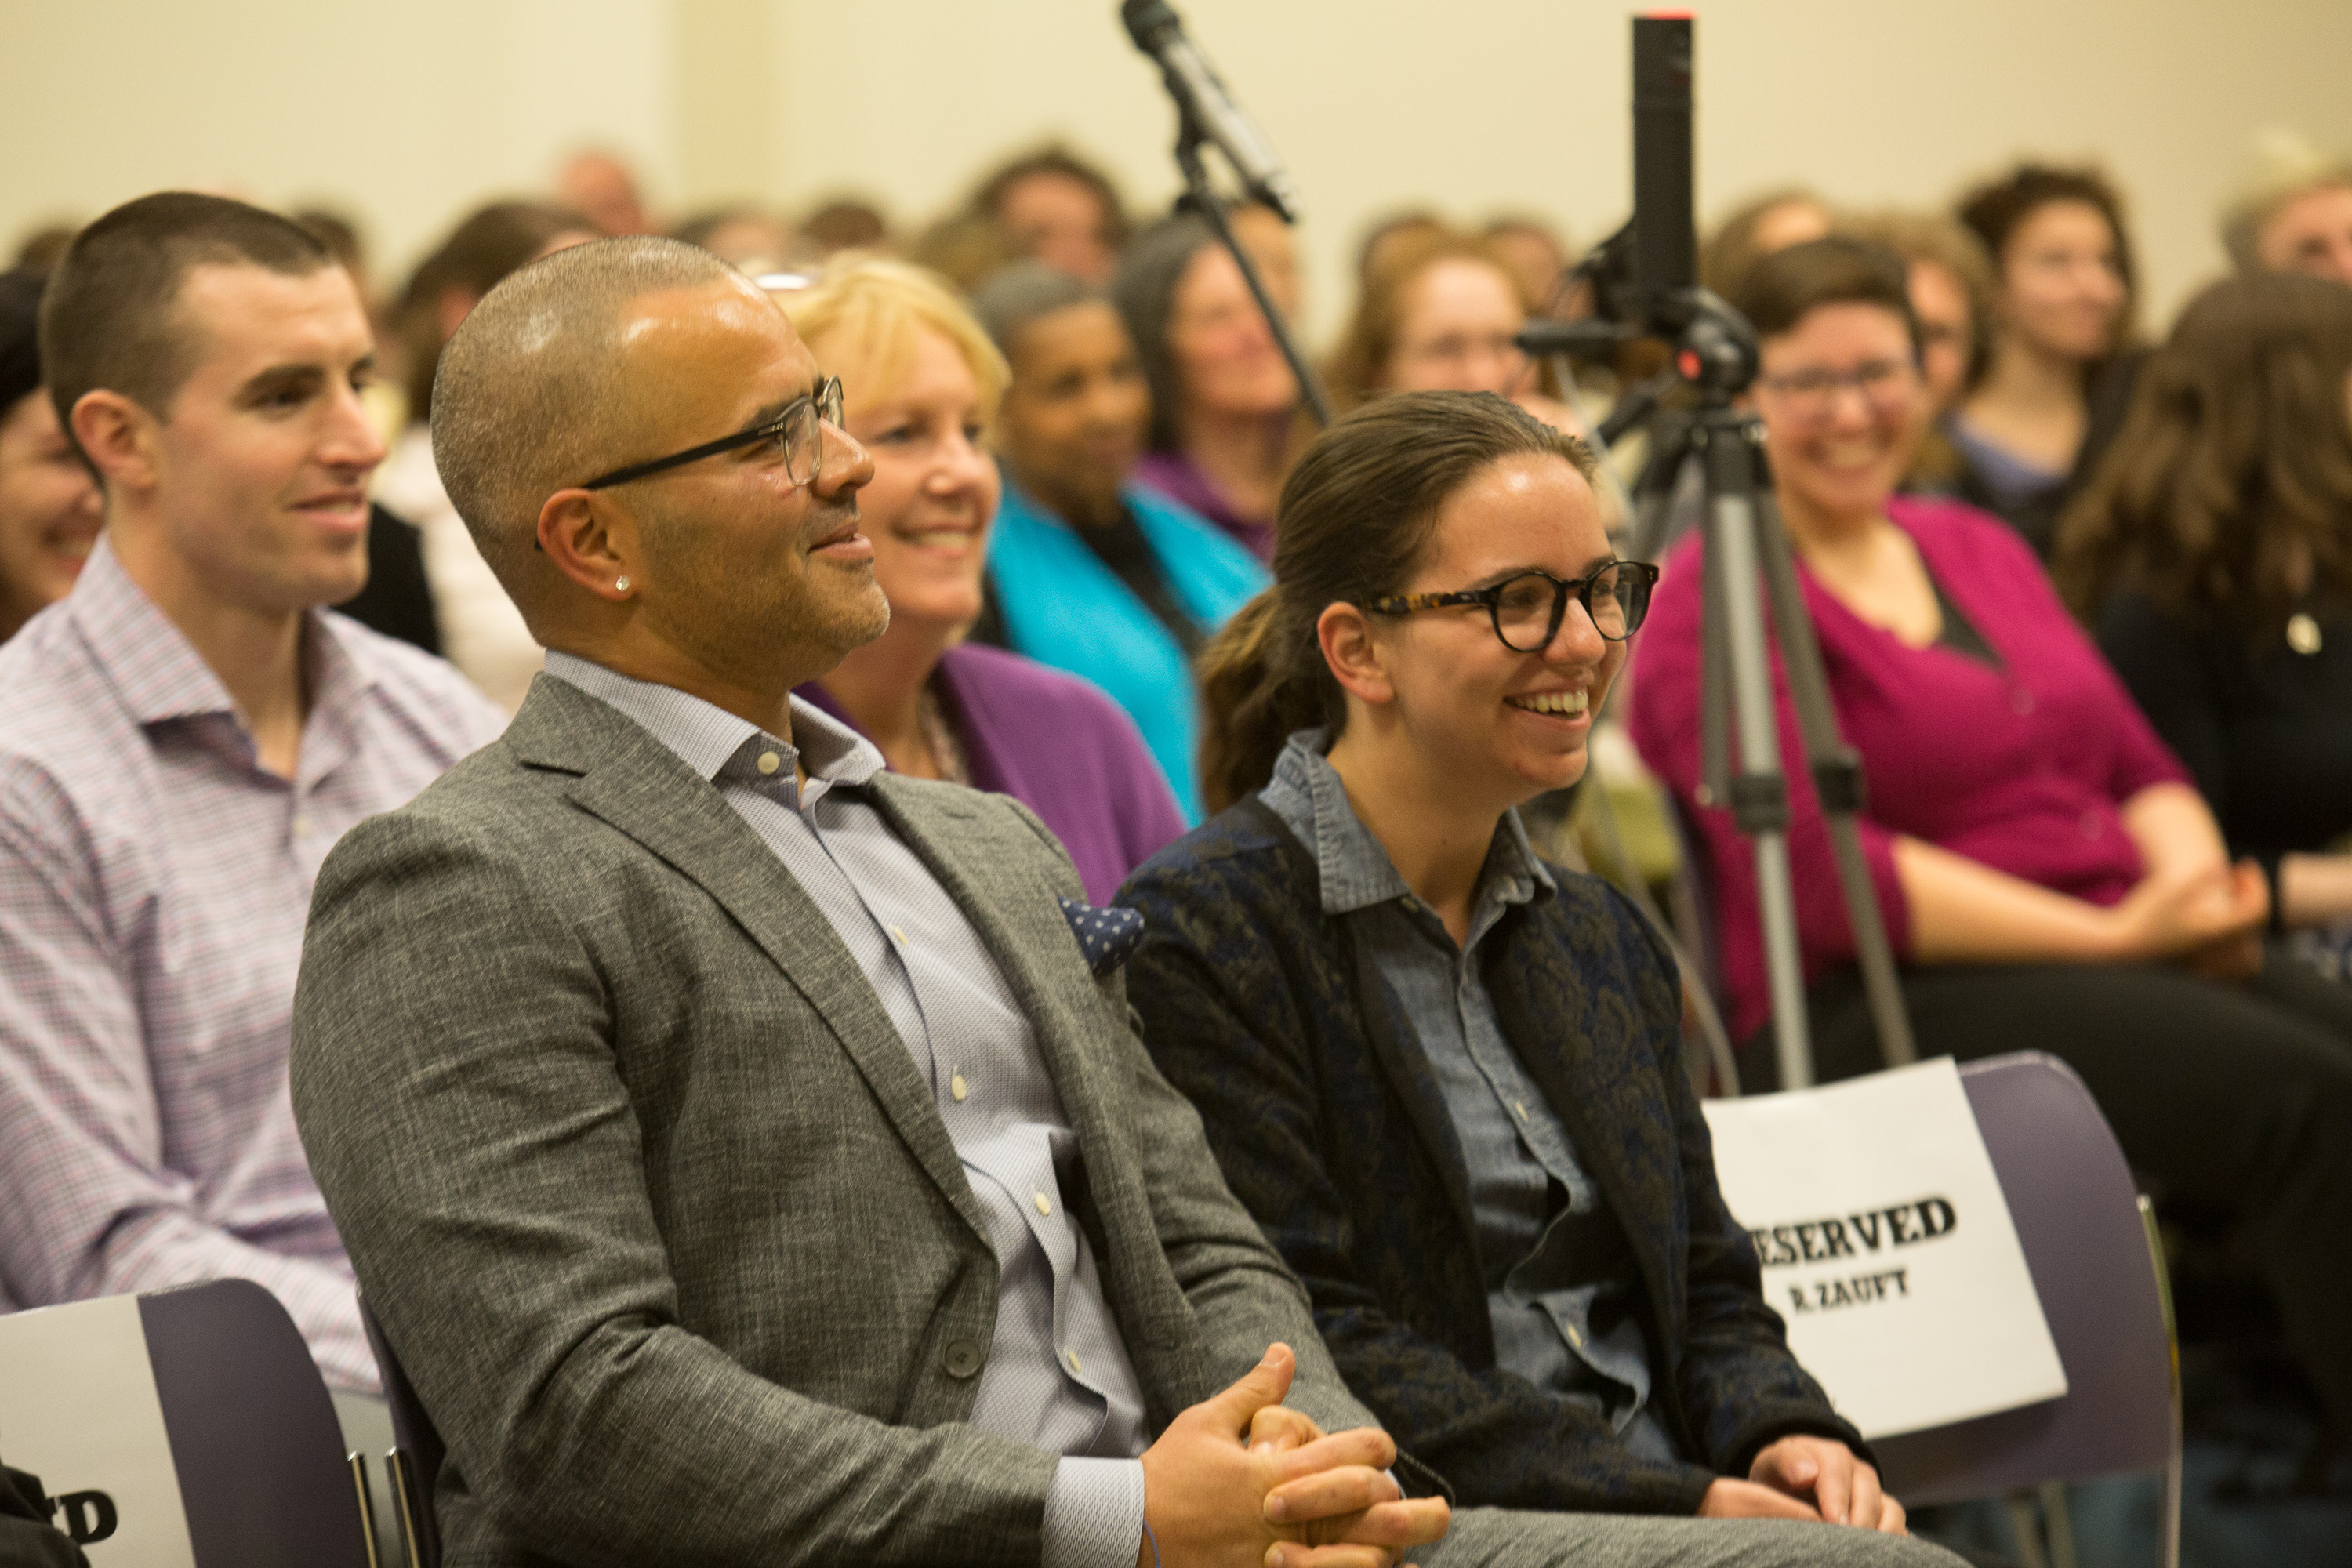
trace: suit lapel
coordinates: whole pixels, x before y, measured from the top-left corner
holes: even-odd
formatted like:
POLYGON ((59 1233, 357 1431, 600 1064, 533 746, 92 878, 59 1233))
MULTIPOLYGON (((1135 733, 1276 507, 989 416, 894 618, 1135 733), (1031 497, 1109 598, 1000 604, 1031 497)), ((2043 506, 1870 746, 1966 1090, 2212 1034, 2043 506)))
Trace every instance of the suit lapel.
POLYGON ((709 894, 761 949, 838 1039, 911 1152, 980 1238, 988 1238, 985 1220, 927 1085, 887 1013, 826 918, 755 832, 713 787, 638 725, 605 704, 556 679, 537 682, 510 734, 524 763, 578 773, 568 794, 577 806, 625 835, 709 894))
POLYGON ((1029 1023, 1065 1110, 1090 1147, 1104 1130, 1101 1095, 1082 1042, 1086 1026, 1067 1003, 1067 981, 1050 978, 1045 969, 1056 954, 1079 963, 1077 944, 1057 901, 1062 890, 1002 856, 987 860, 991 887, 985 897, 972 880, 968 869, 982 863, 986 848, 980 832, 980 796, 964 792, 913 789, 887 773, 874 779, 869 794, 893 828, 937 878, 990 952, 1029 1023))
POLYGON ((1090 980, 1074 987, 1071 977, 1085 973, 1084 960, 1056 899, 1064 892, 1037 872, 1037 858, 1008 858, 981 816, 987 808, 976 794, 919 786, 886 773, 877 777, 871 793, 886 817, 941 883, 985 944, 1031 1025, 1041 1056, 1085 1157, 1087 1185, 1102 1226, 1102 1266, 1115 1306, 1144 1315, 1129 1331, 1130 1350, 1147 1342, 1164 1352, 1184 1331, 1189 1309, 1159 1248, 1135 1243, 1158 1237, 1139 1165, 1129 1150, 1133 1131, 1113 1116, 1099 1073, 1106 1053, 1088 1040, 1102 1022, 1072 998, 1092 995, 1090 980), (985 876, 985 892, 973 878, 985 876))

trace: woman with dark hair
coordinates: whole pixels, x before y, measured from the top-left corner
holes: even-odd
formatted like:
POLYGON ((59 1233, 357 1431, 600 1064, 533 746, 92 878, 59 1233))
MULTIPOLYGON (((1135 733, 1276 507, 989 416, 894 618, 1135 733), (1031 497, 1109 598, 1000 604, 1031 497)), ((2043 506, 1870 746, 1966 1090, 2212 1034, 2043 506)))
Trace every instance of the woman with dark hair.
POLYGON ((1200 816, 1196 763, 1200 721, 1192 659, 1200 647, 1265 581, 1258 561, 1206 519, 1134 481, 1151 404, 1134 347, 1116 310, 1097 290, 1054 268, 1031 261, 1003 269, 975 294, 972 308, 1012 370, 996 431, 1005 485, 989 556, 990 612, 972 635, 1086 679, 1106 691, 1135 721, 1190 823, 1200 816))
POLYGON ((1011 257, 1038 260, 1092 285, 1108 284, 1129 231, 1123 203, 1115 184, 1098 167, 1056 143, 1006 162, 982 180, 968 205, 968 214, 988 220, 1000 230, 1011 257))
POLYGON ((1120 894, 1146 921, 1127 986, 1160 1071, 1199 1106, 1228 1182, 1307 1286, 1318 1323, 1346 1380, 1408 1450, 1447 1478, 1462 1505, 1840 1521, 1900 1533, 1903 1510, 1882 1494, 1860 1441, 1789 1352, 1745 1235, 1725 1207, 1681 1048, 1676 972, 1660 940, 1608 885, 1540 862, 1516 808, 1583 774, 1591 726, 1647 608, 1654 569, 1613 556, 1581 444, 1490 394, 1402 393, 1345 416, 1310 446, 1284 489, 1275 579, 1204 655, 1208 794, 1223 813, 1144 865, 1120 894))
MULTIPOLYGON (((1840 237, 1793 248, 1760 261, 1737 301, 1760 334, 1761 370, 1753 393, 1772 451, 1775 489, 1844 739, 1862 754, 1870 785, 1860 837, 1896 954, 1920 1054, 1971 1058, 2032 1048, 2066 1059, 2088 1084, 2131 1162, 2170 1193, 2231 1214, 2279 1304, 2292 1342, 2339 1423, 2352 1411, 2352 996, 2297 967, 2262 963, 2265 890, 2253 867, 2231 865, 2210 811, 2052 588, 2038 559, 2000 522, 1957 503, 1896 493, 1925 419, 1914 321, 1899 260, 1876 247, 1840 237)), ((1726 1008, 1751 1087, 1777 1088, 1753 857, 1724 807, 1701 802, 1701 540, 1691 540, 1670 560, 1635 675, 1630 731, 1644 759, 1676 793, 1712 877, 1726 1008)), ((1789 841, 1816 1068, 1825 1081, 1880 1066, 1824 823, 1803 770, 1790 771, 1789 841)), ((1782 685, 1777 694, 1785 755, 1797 756, 1795 719, 1782 685)))
POLYGON ((1965 462, 1955 489, 1960 498, 2009 521, 2045 560, 2051 552, 2057 515, 2084 483, 2121 423, 2140 355, 2130 348, 2137 273, 2119 195, 2097 172, 2027 163, 1971 191, 1957 205, 1957 216, 1979 239, 1997 268, 1992 350, 1948 428, 1965 462))
POLYGON ((2130 415, 2087 493, 2067 513, 2059 532, 2056 580, 2159 733, 2186 762, 2234 853, 2254 858, 2270 880, 2273 929, 2337 926, 2352 913, 2352 289, 2297 275, 2252 273, 2215 284, 2193 300, 2143 371, 2130 415))
POLYGON ((1148 452, 1136 471, 1139 482, 1214 522, 1264 561, 1272 555, 1275 501, 1293 455, 1299 393, 1295 378, 1236 263, 1200 218, 1182 215, 1154 226, 1130 244, 1111 291, 1139 357, 1153 400, 1148 452))
POLYGON ((1818 238, 1831 232, 1835 220, 1827 204, 1815 193, 1801 187, 1788 187, 1750 198, 1725 217, 1705 241, 1698 257, 1699 279, 1705 286, 1727 298, 1738 289, 1750 268, 1764 257, 1782 248, 1818 238))
POLYGON ((374 498, 381 506, 418 531, 441 653, 488 695, 512 712, 519 708, 544 657, 446 493, 434 461, 428 424, 433 384, 442 347, 486 292, 513 270, 556 249, 598 237, 589 220, 565 209, 531 202, 508 201, 488 205, 467 216, 413 273, 394 310, 394 324, 400 344, 409 423, 375 475, 374 498))
POLYGON ((68 594, 103 526, 101 498, 94 479, 68 439, 43 385, 37 327, 46 275, 29 269, 0 273, 0 642, 5 642, 35 614, 68 594))

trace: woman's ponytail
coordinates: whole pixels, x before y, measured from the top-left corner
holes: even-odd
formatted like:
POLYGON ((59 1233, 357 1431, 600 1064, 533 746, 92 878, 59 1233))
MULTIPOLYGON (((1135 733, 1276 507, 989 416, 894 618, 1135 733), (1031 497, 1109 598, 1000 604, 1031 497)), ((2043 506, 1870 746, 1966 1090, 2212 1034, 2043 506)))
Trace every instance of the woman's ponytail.
POLYGON ((1287 627, 1279 588, 1270 586, 1246 604, 1201 652, 1199 669, 1203 711, 1203 736, 1200 763, 1203 799, 1212 813, 1222 811, 1265 785, 1290 732, 1328 721, 1324 689, 1331 683, 1308 626, 1304 630, 1311 661, 1299 656, 1299 628, 1287 627))

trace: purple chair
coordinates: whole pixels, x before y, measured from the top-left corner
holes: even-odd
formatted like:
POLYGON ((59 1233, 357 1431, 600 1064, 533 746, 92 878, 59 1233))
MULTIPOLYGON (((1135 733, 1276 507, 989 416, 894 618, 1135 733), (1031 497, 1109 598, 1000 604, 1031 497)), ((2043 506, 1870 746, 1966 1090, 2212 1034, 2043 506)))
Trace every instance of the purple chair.
POLYGON ((394 1433, 395 1447, 385 1458, 404 1542, 405 1568, 440 1568, 442 1551, 435 1503, 435 1489, 446 1455, 446 1447, 362 1295, 360 1305, 362 1327, 381 1372, 394 1433))
POLYGON ((2051 1556, 2063 1563, 2073 1558, 2062 1493, 2063 1483, 2160 1469, 2165 1473, 2165 1563, 2178 1564, 2181 1487, 2180 1405, 2170 1300, 2151 1214, 2102 1114, 2076 1073, 2053 1056, 2027 1051, 1962 1065, 1960 1078, 2000 1183, 2068 1382, 2067 1394, 2049 1402, 1874 1442, 1887 1488, 1906 1502, 1933 1503, 2006 1496, 2029 1568, 2042 1557, 2025 1495, 2039 1489, 2048 1520, 2051 1556))
MULTIPOLYGON (((231 1278, 138 1296, 139 1322, 195 1568, 370 1568, 374 1561, 363 1465, 345 1452, 334 1405, 301 1335, 277 1298, 255 1281, 231 1278)), ((104 1491, 91 1491, 79 1512, 68 1510, 68 1531, 79 1541, 100 1542, 114 1531, 114 1503, 104 1491)), ((95 1313, 74 1334, 91 1354, 115 1354, 120 1342, 81 1336, 115 1331, 95 1313)), ((98 1303, 68 1303, 22 1315, 57 1323, 98 1303)), ((33 1436, 19 1421, 17 1437, 33 1436)))

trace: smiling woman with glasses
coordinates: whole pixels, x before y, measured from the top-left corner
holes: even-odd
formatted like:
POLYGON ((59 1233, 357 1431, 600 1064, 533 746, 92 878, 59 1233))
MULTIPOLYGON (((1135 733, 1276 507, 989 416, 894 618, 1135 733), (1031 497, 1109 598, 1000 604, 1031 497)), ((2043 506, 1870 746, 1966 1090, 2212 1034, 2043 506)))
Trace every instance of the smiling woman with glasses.
MULTIPOLYGON (((2244 1216, 2248 1242, 2340 1430, 2352 1430, 2352 1003, 2315 973, 2264 957, 2265 886, 2256 866, 2231 864, 2211 811, 2058 597, 2030 547, 1998 519, 1954 502, 1896 493, 1927 415, 1916 376, 1881 367, 1908 363, 1917 342, 1900 261, 1853 239, 1824 239, 1766 258, 1734 300, 1758 329, 1762 373, 1755 385, 1780 502, 1844 740, 1862 755, 1870 785, 1859 831, 1904 974, 1906 1003, 1922 1057, 2043 1049, 2072 1064, 2100 1104, 2131 1163, 2179 1199, 2244 1216)), ((1752 854, 1725 809, 1701 801, 1701 540, 1670 559, 1640 655, 1629 727, 1644 761, 1675 789, 1712 873, 1726 1010, 1751 1089, 1777 1088, 1752 854)), ((1816 1067, 1824 1081, 1881 1066, 1816 796, 1801 775, 1791 782, 1789 840, 1816 1067)))
MULTIPOLYGON (((1823 1517, 1899 1533, 1904 1517, 1855 1452, 1860 1441, 1790 1355, 1720 1194, 1681 1048, 1678 976, 1657 938, 1612 889, 1538 859, 1517 808, 1584 774, 1592 724, 1647 609, 1654 568, 1612 555, 1583 446, 1492 393, 1407 392, 1366 404, 1318 437, 1284 487, 1273 585, 1204 654, 1208 792, 1223 813, 1145 864, 1119 896, 1146 918, 1127 987, 1161 1072, 1198 1104, 1229 1184, 1298 1273, 1343 1375, 1405 1447, 1449 1478, 1461 1505, 1794 1520, 1823 1517)), ((1896 1544, 1854 1530, 1819 1543, 1874 1562, 1896 1544)), ((1756 1542, 1729 1522, 1712 1543, 1727 1563, 1756 1542)))

